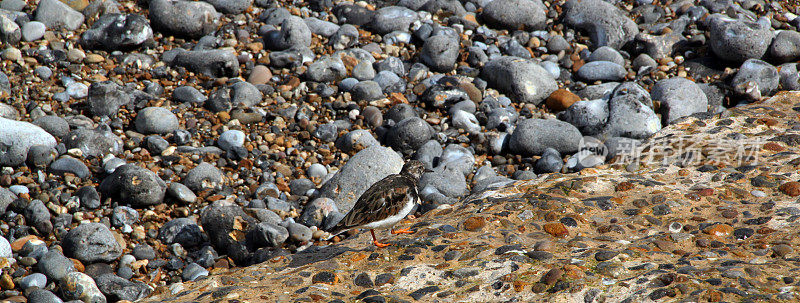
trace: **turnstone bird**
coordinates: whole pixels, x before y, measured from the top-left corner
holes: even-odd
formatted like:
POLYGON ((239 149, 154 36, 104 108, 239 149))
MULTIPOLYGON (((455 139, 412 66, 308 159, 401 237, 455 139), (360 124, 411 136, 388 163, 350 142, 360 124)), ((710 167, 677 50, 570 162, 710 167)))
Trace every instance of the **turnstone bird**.
MULTIPOLYGON (((407 216, 419 201, 417 185, 422 174, 428 171, 422 162, 416 160, 412 160, 404 165, 400 173, 390 175, 372 185, 361 195, 353 207, 338 224, 329 230, 331 237, 356 228, 370 229, 373 240, 373 244, 380 248, 388 246, 389 244, 380 243, 375 236, 374 229, 381 229, 390 228, 407 216)), ((392 230, 391 234, 414 233, 407 228, 399 230, 392 230)))

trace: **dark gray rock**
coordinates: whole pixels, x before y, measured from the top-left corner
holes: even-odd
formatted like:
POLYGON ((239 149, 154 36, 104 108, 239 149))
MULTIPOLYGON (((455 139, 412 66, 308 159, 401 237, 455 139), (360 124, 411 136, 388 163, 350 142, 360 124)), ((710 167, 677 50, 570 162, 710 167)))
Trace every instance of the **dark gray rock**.
POLYGON ((179 125, 177 116, 168 109, 161 107, 146 107, 138 112, 135 122, 135 125, 138 132, 145 134, 158 134, 163 135, 168 134, 178 129, 179 125))
POLYGON ((153 43, 153 32, 147 19, 143 16, 135 14, 105 14, 92 24, 91 28, 83 33, 81 37, 81 43, 85 48, 92 49, 121 50, 129 50, 138 48, 148 43, 153 43))
POLYGON ((268 222, 262 222, 257 224, 253 230, 248 235, 249 241, 258 247, 268 246, 271 247, 280 247, 289 237, 289 233, 286 228, 276 224, 268 222))
POLYGON ((106 195, 120 200, 118 201, 132 205, 134 207, 143 207, 162 203, 166 190, 166 183, 157 175, 151 171, 140 167, 134 164, 126 164, 119 167, 110 175, 103 180, 98 188, 106 195))
POLYGON ((314 17, 307 17, 303 19, 309 28, 312 33, 328 38, 334 35, 340 28, 340 26, 332 22, 324 21, 314 17))
POLYGON ((449 35, 441 34, 428 38, 425 42, 420 54, 421 61, 425 64, 432 70, 440 72, 447 72, 452 71, 458 57, 459 43, 458 39, 449 35))
POLYGON ((183 181, 183 184, 194 191, 201 191, 207 188, 217 188, 222 183, 222 174, 220 170, 210 163, 202 162, 194 168, 189 171, 183 181))
POLYGON ((41 288, 36 288, 38 289, 34 289, 27 293, 26 297, 30 303, 64 303, 61 299, 53 293, 45 289, 41 288))
POLYGON ((53 229, 53 225, 51 221, 50 222, 51 217, 50 213, 48 209, 41 200, 35 199, 30 202, 25 208, 23 214, 27 221, 30 226, 35 227, 38 232, 44 234, 49 234, 53 229))
POLYGON ((209 3, 219 12, 226 14, 238 14, 242 13, 251 7, 253 0, 203 0, 209 3))
POLYGON ((35 13, 35 20, 44 23, 48 29, 58 30, 59 29, 65 29, 71 31, 75 31, 80 27, 84 20, 83 14, 73 9, 63 2, 56 0, 43 0, 38 3, 35 13))
POLYGON ((293 16, 288 16, 281 24, 281 29, 269 32, 264 37, 265 47, 272 50, 284 50, 296 47, 309 47, 311 43, 311 31, 301 17, 293 16))
POLYGON ((480 16, 487 24, 494 27, 511 30, 516 30, 523 28, 530 31, 544 29, 546 18, 544 4, 539 0, 495 0, 488 3, 483 9, 480 16))
POLYGON ((179 86, 173 90, 173 94, 172 97, 174 101, 182 103, 201 103, 205 102, 208 98, 195 88, 190 86, 179 86))
POLYGON ((626 43, 634 39, 639 32, 638 28, 635 22, 626 16, 627 14, 612 4, 601 0, 568 0, 563 7, 563 21, 569 26, 589 33, 593 48, 598 48, 602 46, 609 46, 615 49, 619 49, 626 43))
POLYGON ((349 24, 356 26, 363 27, 371 22, 376 12, 367 9, 363 7, 349 3, 343 3, 337 5, 333 10, 333 14, 336 16, 340 23, 344 23, 349 24))
POLYGON ((121 106, 129 104, 133 101, 133 97, 124 89, 113 81, 94 82, 89 86, 88 93, 88 98, 90 110, 91 113, 96 116, 115 116, 121 106))
POLYGON ((509 139, 509 148, 511 152, 523 155, 540 155, 546 148, 550 147, 555 149, 562 153, 573 153, 578 151, 578 146, 582 136, 579 130, 574 126, 568 123, 562 121, 551 119, 526 119, 518 122, 516 127, 509 139))
POLYGON ((311 203, 307 204, 302 214, 298 219, 298 223, 308 226, 312 226, 323 227, 323 224, 331 213, 339 213, 335 201, 329 198, 322 197, 313 200, 311 203))
POLYGON ((63 279, 70 272, 75 271, 74 264, 71 260, 64 256, 59 250, 51 249, 42 256, 38 261, 37 266, 38 270, 52 280, 59 281, 63 279))
POLYGON ((247 263, 251 254, 247 251, 246 235, 250 230, 254 228, 258 222, 253 218, 248 215, 237 205, 226 202, 217 201, 205 209, 201 214, 201 224, 208 235, 211 243, 220 253, 227 254, 238 264, 242 264, 247 263))
POLYGON ((34 145, 29 148, 26 161, 27 164, 32 167, 41 167, 39 168, 47 167, 55 158, 58 154, 54 148, 43 145, 34 145))
POLYGON ((65 136, 69 131, 69 125, 66 120, 58 116, 54 115, 47 115, 35 119, 32 123, 40 127, 52 135, 57 138, 61 138, 65 136))
POLYGON ((615 63, 621 66, 625 66, 625 61, 621 54, 616 50, 608 46, 602 46, 593 51, 587 60, 587 61, 591 62, 596 61, 607 61, 615 63))
POLYGON ((607 121, 609 115, 608 100, 606 99, 594 99, 596 100, 578 101, 564 111, 558 113, 558 118, 575 126, 583 135, 595 135, 601 133, 607 121))
POLYGON ((256 105, 262 101, 263 95, 259 89, 254 85, 248 82, 241 81, 234 83, 231 87, 231 102, 236 106, 250 107, 256 105))
POLYGON ((770 57, 780 63, 794 61, 800 57, 800 33, 789 30, 782 30, 777 33, 770 46, 769 51, 770 57))
POLYGON ((787 63, 780 66, 779 70, 780 84, 780 88, 783 90, 800 90, 800 73, 797 68, 797 63, 787 63))
POLYGON ((165 244, 170 244, 177 243, 186 248, 192 248, 197 246, 206 241, 206 236, 196 222, 188 218, 177 218, 169 221, 161 226, 159 230, 158 239, 165 244))
POLYGON ((538 174, 551 173, 556 172, 560 172, 563 166, 564 162, 562 159, 561 154, 556 149, 552 148, 546 148, 542 154, 540 159, 537 160, 534 167, 534 171, 538 174))
POLYGON ((354 130, 340 137, 336 141, 336 147, 347 153, 358 151, 365 148, 375 145, 379 145, 378 141, 375 138, 368 130, 359 129, 361 130, 354 130))
POLYGON ((21 40, 22 36, 22 31, 19 25, 12 20, 9 16, 4 14, 0 14, 0 42, 10 45, 15 45, 21 40))
POLYGON ((62 175, 66 173, 70 173, 82 179, 85 179, 91 176, 91 173, 87 166, 81 161, 72 157, 65 155, 50 164, 48 171, 54 174, 58 174, 62 175))
POLYGON ((347 75, 347 71, 342 60, 338 57, 323 56, 323 57, 317 60, 310 65, 306 71, 305 76, 308 80, 319 82, 332 82, 344 79, 347 75))
POLYGON ((424 197, 436 192, 440 193, 448 197, 455 198, 459 198, 469 193, 463 173, 459 170, 457 166, 453 165, 444 164, 433 169, 433 172, 425 173, 419 181, 419 194, 424 197))
POLYGON ((577 72, 577 76, 589 82, 600 81, 619 81, 624 79, 627 73, 624 67, 613 62, 607 61, 593 61, 585 64, 580 67, 577 72))
POLYGON ((639 139, 646 138, 651 136, 661 129, 661 121, 652 109, 652 100, 649 93, 640 86, 632 82, 627 82, 618 86, 613 92, 609 101, 609 118, 604 133, 610 136, 619 136, 639 139))
POLYGON ((98 223, 83 223, 68 232, 62 240, 62 245, 65 255, 69 256, 84 262, 112 262, 121 256, 122 252, 122 248, 110 230, 105 225, 98 223))
POLYGON ((379 84, 373 81, 361 81, 354 86, 351 93, 352 97, 354 101, 371 101, 379 99, 384 98, 384 95, 379 84))
POLYGON ((78 198, 81 206, 90 209, 96 209, 100 207, 101 203, 100 196, 94 186, 84 186, 79 189, 75 192, 74 196, 78 198))
MULTIPOLYGON (((170 52, 174 52, 174 57, 170 58, 165 52, 163 61, 172 66, 181 66, 191 71, 213 77, 235 77, 239 75, 239 63, 234 51, 227 49, 201 50, 195 50, 189 51, 181 49, 175 49, 170 52)), ((166 1, 164 0, 154 0, 157 1, 166 1)), ((192 2, 195 3, 203 3, 201 2, 192 2)))
POLYGON ((732 90, 741 96, 753 96, 749 99, 756 100, 761 97, 770 96, 775 93, 780 82, 780 77, 776 68, 767 62, 757 59, 749 59, 743 63, 738 71, 731 81, 732 90))
POLYGON ((217 11, 211 4, 199 1, 169 0, 151 0, 149 3, 149 19, 155 29, 171 34, 191 38, 198 38, 208 34, 217 29, 218 25, 217 11))
POLYGON ((357 199, 372 184, 391 174, 399 173, 404 163, 403 158, 390 148, 379 146, 372 146, 357 153, 348 160, 333 177, 321 186, 317 193, 317 197, 325 197, 335 200, 337 206, 341 212, 345 213, 349 211, 355 203, 357 199))
POLYGON ((0 134, 0 165, 5 166, 15 166, 22 165, 26 160, 30 147, 36 145, 42 145, 51 148, 55 148, 56 142, 54 137, 41 128, 28 122, 16 121, 0 117, 0 127, 3 131, 0 134))
POLYGON ((734 19, 720 14, 714 14, 706 18, 706 22, 709 29, 709 37, 708 44, 713 52, 718 58, 730 61, 741 62, 753 58, 758 59, 763 57, 769 48, 773 38, 773 33, 771 27, 760 23, 734 19))
POLYGON ((411 24, 418 19, 417 13, 407 8, 399 6, 388 6, 380 9, 376 10, 374 16, 369 24, 369 28, 374 32, 381 35, 387 34, 396 31, 408 31, 411 24))
POLYGON ((418 117, 410 117, 399 122, 392 127, 386 135, 386 144, 394 149, 406 154, 410 154, 412 153, 426 142, 433 136, 434 132, 430 125, 424 120, 418 117))
POLYGON ((519 103, 532 103, 537 105, 545 99, 554 91, 558 88, 556 81, 547 71, 537 64, 531 61, 514 57, 503 56, 489 61, 481 72, 481 78, 487 81, 489 86, 497 89, 506 94, 515 101, 519 103))
POLYGON ((83 128, 74 130, 69 133, 63 138, 66 149, 79 148, 82 152, 84 157, 96 157, 101 158, 107 154, 112 154, 116 155, 121 153, 123 149, 123 143, 121 139, 110 131, 108 127, 101 126, 95 129, 91 129, 83 128))
POLYGON ((117 206, 112 210, 111 219, 111 225, 118 228, 128 225, 131 226, 139 220, 139 216, 138 212, 134 209, 126 206, 117 206))
POLYGON ((150 287, 145 283, 138 281, 132 281, 113 274, 104 274, 95 278, 95 281, 100 291, 110 299, 115 301, 122 300, 133 302, 146 297, 152 292, 150 287))
POLYGON ((658 81, 653 87, 650 92, 652 100, 661 102, 660 110, 664 126, 670 124, 680 118, 688 116, 697 113, 706 112, 708 108, 708 101, 706 95, 694 81, 679 77, 670 78, 658 81))

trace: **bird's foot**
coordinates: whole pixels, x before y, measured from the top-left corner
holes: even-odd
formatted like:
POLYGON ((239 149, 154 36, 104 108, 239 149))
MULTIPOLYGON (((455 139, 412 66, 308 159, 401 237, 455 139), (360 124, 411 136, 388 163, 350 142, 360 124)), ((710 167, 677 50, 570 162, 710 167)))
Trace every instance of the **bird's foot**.
POLYGON ((409 229, 411 228, 404 228, 406 229, 395 230, 391 230, 390 233, 393 234, 411 234, 416 233, 413 231, 409 229))
POLYGON ((391 245, 392 244, 385 243, 381 243, 376 240, 372 242, 376 247, 380 248, 384 248, 391 245))

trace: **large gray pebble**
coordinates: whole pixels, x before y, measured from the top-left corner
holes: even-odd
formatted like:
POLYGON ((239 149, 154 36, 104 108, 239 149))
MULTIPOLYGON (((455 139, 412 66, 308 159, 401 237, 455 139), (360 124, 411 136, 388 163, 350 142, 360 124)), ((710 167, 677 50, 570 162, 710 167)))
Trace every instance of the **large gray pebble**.
POLYGON ((371 81, 361 81, 354 86, 351 94, 354 101, 371 101, 383 98, 384 95, 380 86, 377 82, 371 81))
POLYGON ((412 153, 426 142, 433 136, 434 132, 431 126, 424 120, 418 117, 410 117, 399 122, 392 127, 386 135, 386 144, 394 149, 406 154, 410 154, 412 153))
POLYGON ((201 103, 205 102, 208 98, 195 88, 190 86, 179 86, 173 90, 173 97, 172 95, 173 100, 182 103, 201 103))
POLYGON ((234 105, 238 106, 249 107, 256 105, 262 101, 263 95, 259 89, 254 85, 248 82, 241 81, 234 83, 231 87, 231 101, 234 105))
POLYGON ((568 26, 588 32, 594 47, 609 46, 615 49, 619 49, 626 43, 634 39, 639 32, 638 28, 635 22, 628 17, 626 13, 621 10, 610 3, 602 0, 568 0, 563 7, 563 20, 568 26))
POLYGON ((781 30, 775 37, 770 45, 769 54, 775 60, 780 63, 793 61, 800 57, 800 33, 789 30, 781 30))
MULTIPOLYGON (((200 73, 212 77, 234 77, 239 75, 239 63, 235 53, 229 49, 199 50, 195 50, 189 51, 181 49, 174 49, 171 54, 165 53, 163 60, 170 65, 175 66, 181 66, 196 73, 200 73)), ((163 0, 154 0, 158 2, 163 0)), ((196 3, 203 3, 201 2, 193 2, 196 3)))
POLYGON ((558 113, 558 118, 569 123, 578 128, 581 133, 585 135, 595 135, 601 133, 607 121, 609 115, 608 100, 606 99, 594 99, 596 100, 578 101, 564 111, 558 113))
POLYGON ((302 214, 298 219, 298 222, 307 226, 314 226, 323 227, 323 224, 330 214, 338 211, 335 201, 329 198, 322 197, 313 200, 311 203, 307 204, 302 214))
POLYGON ((544 4, 539 0, 495 0, 488 3, 483 9, 480 15, 483 20, 491 26, 504 29, 515 30, 522 28, 529 30, 537 30, 544 29, 546 18, 544 4))
POLYGON ((462 173, 457 167, 446 164, 439 166, 429 173, 425 173, 419 181, 420 195, 426 196, 434 191, 438 192, 448 197, 455 198, 459 198, 469 193, 464 175, 462 173))
POLYGON ((353 152, 379 144, 373 135, 367 130, 359 129, 361 130, 354 130, 342 136, 336 140, 336 147, 347 153, 353 152))
POLYGON ((328 38, 335 34, 339 30, 340 26, 334 23, 328 21, 324 21, 314 17, 307 17, 303 19, 313 34, 316 34, 328 38))
POLYGON ((302 18, 295 16, 288 16, 281 24, 281 29, 279 30, 268 32, 264 37, 265 47, 272 50, 284 50, 296 47, 309 47, 311 43, 311 32, 307 25, 302 18))
POLYGON ((63 279, 69 272, 75 271, 74 264, 71 260, 64 256, 59 250, 52 249, 47 252, 39 259, 37 264, 38 270, 52 280, 59 281, 63 279))
POLYGON ((627 73, 624 67, 613 62, 607 61, 593 61, 585 64, 580 67, 577 72, 577 76, 589 82, 600 81, 616 81, 623 80, 627 73))
POLYGON ((550 147, 555 149, 562 153, 573 153, 577 151, 582 137, 580 131, 574 126, 565 122, 553 119, 525 119, 518 122, 514 131, 509 138, 509 149, 514 153, 524 155, 540 155, 546 148, 550 147))
POLYGON ((787 63, 780 66, 779 70, 780 84, 781 89, 786 90, 800 90, 800 73, 797 68, 797 63, 787 63))
POLYGON ((340 57, 323 56, 311 64, 306 71, 305 76, 309 80, 317 82, 331 82, 341 80, 347 76, 347 71, 340 57))
POLYGON ((69 131, 69 125, 66 120, 58 116, 52 115, 43 116, 36 119, 32 123, 40 127, 52 135, 57 138, 61 138, 66 135, 69 131))
POLYGON ((70 31, 74 31, 78 29, 84 20, 83 14, 71 8, 65 3, 58 0, 41 0, 38 4, 35 14, 35 20, 44 23, 48 29, 58 30, 59 29, 66 29, 70 31))
POLYGON ((152 43, 153 39, 153 31, 147 19, 143 16, 135 14, 105 14, 92 24, 92 28, 84 32, 81 38, 81 42, 84 47, 90 49, 96 49, 100 48, 108 50, 128 50, 138 48, 142 46, 146 43, 152 43))
POLYGON ((387 34, 396 31, 407 31, 412 23, 417 20, 417 13, 407 8, 399 6, 389 6, 376 10, 374 16, 368 27, 374 32, 381 35, 387 34))
POLYGON ((252 4, 254 0, 203 0, 213 5, 216 10, 222 13, 227 14, 239 14, 247 10, 252 4))
POLYGON ((280 247, 289 237, 289 233, 286 228, 276 224, 268 222, 262 222, 257 224, 255 228, 250 233, 251 240, 255 245, 259 246, 280 247))
POLYGON ((91 176, 91 173, 87 166, 81 161, 72 157, 65 155, 50 164, 48 172, 55 174, 63 175, 65 173, 70 173, 82 179, 85 179, 91 176))
POLYGON ((303 243, 311 240, 312 232, 310 228, 304 225, 298 223, 290 222, 287 226, 288 233, 290 238, 294 241, 299 243, 303 243))
POLYGON ((554 91, 558 89, 558 85, 552 75, 539 65, 531 61, 515 57, 504 56, 488 62, 481 72, 481 78, 487 81, 489 86, 497 89, 506 94, 515 101, 519 103, 531 103, 537 105, 549 96, 554 91))
POLYGON ((24 40, 29 42, 38 40, 42 38, 46 31, 46 26, 44 23, 37 21, 31 21, 23 25, 21 29, 22 33, 22 37, 24 40))
POLYGON ((116 155, 122 152, 123 148, 123 144, 122 139, 117 136, 106 127, 99 127, 95 129, 82 128, 74 130, 68 133, 63 139, 67 149, 71 149, 76 148, 80 149, 85 157, 102 157, 108 154, 112 154, 116 155))
POLYGON ((215 188, 221 185, 222 179, 222 173, 218 168, 211 164, 206 162, 203 162, 198 165, 189 171, 183 181, 185 185, 194 191, 201 191, 207 188, 215 188))
POLYGON ((91 84, 88 89, 88 100, 91 113, 97 116, 115 116, 121 106, 131 103, 133 98, 127 91, 113 81, 107 80, 109 81, 97 82, 91 84))
POLYGON ((208 34, 217 29, 218 25, 217 11, 211 4, 199 1, 169 0, 153 0, 149 2, 149 19, 155 29, 172 34, 192 38, 198 38, 208 34))
POLYGON ((459 43, 458 39, 449 35, 441 34, 428 38, 425 42, 420 54, 421 60, 432 70, 440 72, 447 72, 452 71, 458 57, 459 43))
POLYGON ((621 54, 616 50, 608 46, 603 46, 598 48, 592 52, 587 61, 591 62, 596 61, 607 61, 615 63, 621 66, 625 66, 625 61, 621 54))
POLYGON ((742 95, 748 94, 745 90, 753 89, 758 91, 760 96, 770 96, 775 93, 780 82, 780 77, 776 68, 767 62, 757 59, 749 59, 741 65, 739 70, 731 81, 731 85, 734 91, 742 95))
POLYGON ((104 225, 100 223, 84 223, 74 228, 67 233, 62 240, 62 246, 66 255, 77 259, 83 262, 112 262, 121 256, 122 252, 122 247, 108 228, 104 225))
POLYGON ((346 213, 352 208, 358 198, 367 190, 369 186, 391 174, 399 173, 404 163, 403 158, 390 148, 379 146, 373 146, 360 151, 350 158, 332 178, 322 185, 317 192, 320 197, 325 197, 333 199, 341 212, 346 213))
POLYGON ((187 218, 177 218, 169 221, 162 225, 159 231, 158 238, 163 244, 170 244, 177 243, 186 248, 192 248, 197 246, 205 241, 205 235, 199 225, 191 219, 187 218))
POLYGON ((0 117, 0 142, 0 146, 6 146, 0 150, 0 165, 5 166, 17 166, 23 164, 27 158, 30 147, 36 145, 43 145, 53 149, 56 144, 55 138, 40 127, 30 123, 21 121, 16 121, 0 117))
POLYGON ((677 119, 688 116, 695 113, 706 112, 708 108, 708 101, 706 95, 694 81, 679 77, 672 77, 674 78, 665 79, 658 81, 653 87, 650 92, 652 100, 661 102, 660 112, 665 125, 673 123, 677 119))
POLYGON ((244 212, 240 206, 224 201, 217 201, 205 209, 201 214, 201 225, 208 235, 211 243, 221 254, 228 254, 235 262, 240 263, 244 262, 249 258, 250 254, 247 249, 244 237, 251 229, 255 228, 257 221, 253 218, 244 212), (231 237, 240 233, 243 237, 231 237))
POLYGON ((95 281, 99 290, 111 299, 116 301, 123 300, 134 302, 147 296, 152 292, 152 288, 143 282, 129 280, 112 273, 108 273, 96 277, 95 281))
POLYGON ((138 132, 146 134, 157 134, 164 135, 172 132, 178 129, 179 125, 177 116, 168 109, 161 107, 148 107, 139 111, 135 121, 135 125, 138 132))
POLYGON ((760 23, 734 19, 720 14, 714 14, 706 18, 709 30, 709 38, 708 43, 711 49, 716 56, 724 60, 742 62, 748 59, 753 58, 757 59, 763 57, 769 48, 773 38, 773 33, 771 27, 760 23))
POLYGON ((636 83, 631 82, 627 82, 618 86, 612 94, 609 104, 609 118, 604 132, 610 136, 619 136, 639 139, 643 138, 647 138, 651 136, 661 129, 661 123, 658 117, 652 109, 652 100, 649 93, 636 83))
POLYGON ((127 203, 135 207, 143 207, 162 203, 167 187, 165 182, 157 175, 151 171, 133 164, 126 164, 119 167, 110 175, 101 182, 99 188, 101 192, 108 196, 118 198, 120 202, 127 203))

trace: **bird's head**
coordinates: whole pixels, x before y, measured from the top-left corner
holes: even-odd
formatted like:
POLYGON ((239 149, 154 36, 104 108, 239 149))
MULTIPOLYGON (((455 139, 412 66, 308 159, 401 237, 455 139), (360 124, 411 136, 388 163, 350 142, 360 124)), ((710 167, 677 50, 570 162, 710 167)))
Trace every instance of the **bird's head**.
POLYGON ((415 180, 419 180, 424 172, 431 172, 430 170, 426 169, 423 163, 417 160, 410 160, 402 167, 401 174, 412 178, 415 180))

